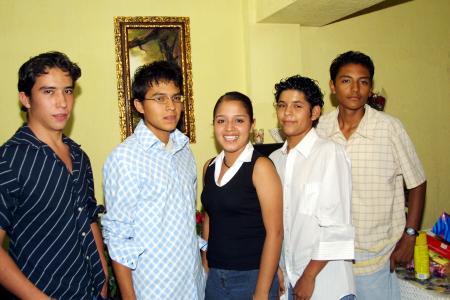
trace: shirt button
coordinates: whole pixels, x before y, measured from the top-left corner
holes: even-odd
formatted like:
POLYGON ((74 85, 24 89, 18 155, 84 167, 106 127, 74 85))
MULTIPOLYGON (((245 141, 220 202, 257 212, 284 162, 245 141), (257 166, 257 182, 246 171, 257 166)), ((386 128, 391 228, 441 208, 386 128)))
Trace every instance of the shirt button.
POLYGON ((82 212, 80 211, 82 211, 82 207, 78 207, 78 211, 82 212))
POLYGON ((87 234, 84 232, 82 232, 81 235, 84 236, 87 234))
POLYGON ((88 256, 86 256, 86 260, 89 260, 91 258, 88 256))

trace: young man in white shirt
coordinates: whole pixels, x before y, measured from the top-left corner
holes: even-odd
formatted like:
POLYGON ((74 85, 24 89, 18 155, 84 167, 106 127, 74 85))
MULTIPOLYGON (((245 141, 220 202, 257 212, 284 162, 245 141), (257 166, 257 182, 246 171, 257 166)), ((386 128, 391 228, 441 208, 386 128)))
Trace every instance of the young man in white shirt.
POLYGON ((283 182, 283 201, 284 241, 282 265, 284 276, 289 280, 288 299, 354 299, 355 291, 351 261, 354 257, 354 231, 351 221, 350 209, 351 205, 351 172, 349 160, 343 147, 333 142, 320 138, 314 128, 323 107, 323 96, 317 84, 309 78, 297 75, 286 79, 275 85, 276 110, 279 123, 287 139, 282 148, 270 155, 283 182))

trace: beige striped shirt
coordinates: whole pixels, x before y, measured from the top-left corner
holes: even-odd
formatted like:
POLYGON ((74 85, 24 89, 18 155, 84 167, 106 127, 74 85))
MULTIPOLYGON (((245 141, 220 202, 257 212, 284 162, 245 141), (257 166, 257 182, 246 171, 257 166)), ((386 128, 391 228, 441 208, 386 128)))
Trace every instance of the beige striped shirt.
POLYGON ((337 119, 338 109, 321 117, 317 129, 319 134, 345 146, 351 160, 352 170, 352 219, 356 230, 355 241, 355 254, 356 262, 354 266, 355 275, 371 274, 381 269, 387 262, 397 242, 403 233, 405 224, 405 202, 403 181, 409 190, 421 184, 426 180, 423 168, 411 140, 399 120, 382 112, 376 110, 366 105, 364 115, 356 131, 346 140, 339 127, 337 119))

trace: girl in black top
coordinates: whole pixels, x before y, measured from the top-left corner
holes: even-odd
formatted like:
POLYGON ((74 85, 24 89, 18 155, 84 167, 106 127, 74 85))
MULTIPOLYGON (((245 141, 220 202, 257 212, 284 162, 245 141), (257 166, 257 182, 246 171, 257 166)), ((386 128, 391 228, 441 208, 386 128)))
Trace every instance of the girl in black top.
POLYGON ((214 109, 214 132, 217 143, 223 150, 217 157, 206 162, 204 169, 204 187, 201 198, 206 214, 203 230, 203 238, 208 241, 208 250, 204 260, 205 270, 209 269, 205 299, 278 299, 278 283, 275 279, 280 255, 282 239, 282 193, 281 182, 271 161, 254 150, 249 140, 254 124, 252 104, 248 97, 238 92, 229 92, 219 98, 214 109))

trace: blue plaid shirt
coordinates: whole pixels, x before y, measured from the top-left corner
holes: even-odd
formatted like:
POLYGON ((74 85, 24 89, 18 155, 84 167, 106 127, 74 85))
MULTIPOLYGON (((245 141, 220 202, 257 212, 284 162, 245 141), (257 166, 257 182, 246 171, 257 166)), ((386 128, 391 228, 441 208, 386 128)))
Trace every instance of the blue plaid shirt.
POLYGON ((0 148, 0 228, 6 231, 10 239, 9 248, 10 255, 25 276, 38 288, 48 295, 58 299, 91 299, 99 294, 105 279, 96 245, 90 226, 96 219, 99 208, 96 204, 91 166, 87 156, 76 143, 67 137, 63 137, 63 142, 69 146, 73 169, 71 174, 65 165, 51 149, 48 145, 38 140, 29 127, 25 125, 18 130, 15 135, 0 148))
POLYGON ((204 275, 197 240, 195 222, 196 180, 196 165, 188 143, 188 138, 177 130, 170 134, 170 138, 173 145, 172 149, 165 149, 165 145, 149 130, 141 119, 137 126, 135 132, 114 150, 108 157, 103 170, 103 181, 107 212, 102 219, 103 233, 111 259, 131 269, 134 288, 138 299, 170 299, 185 300, 203 299, 204 289, 204 275))

